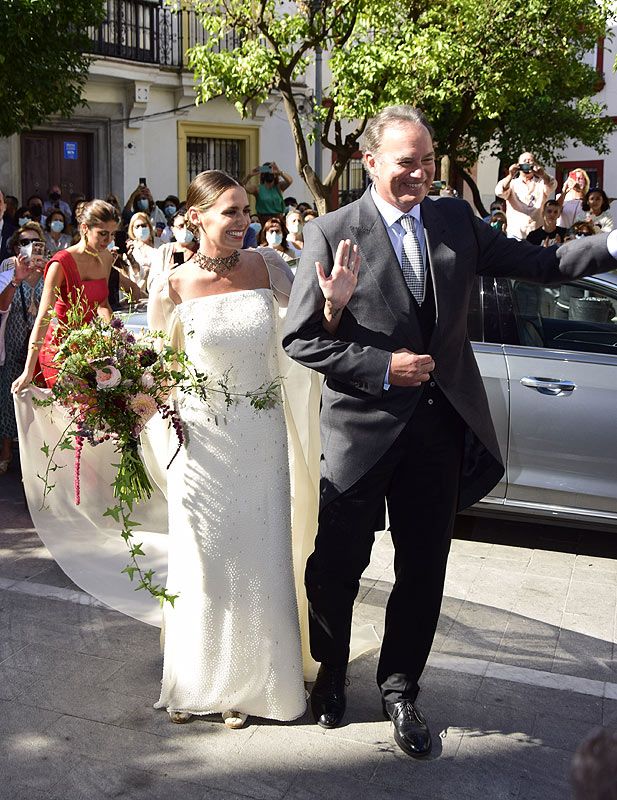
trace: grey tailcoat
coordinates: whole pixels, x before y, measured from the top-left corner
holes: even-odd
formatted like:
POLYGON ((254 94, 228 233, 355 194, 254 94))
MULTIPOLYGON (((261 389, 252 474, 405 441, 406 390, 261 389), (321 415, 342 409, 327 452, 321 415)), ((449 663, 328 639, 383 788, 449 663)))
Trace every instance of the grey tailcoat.
POLYGON ((428 348, 423 342, 414 306, 380 215, 368 189, 359 200, 313 221, 304 228, 304 247, 291 295, 285 323, 283 346, 293 359, 324 374, 321 417, 321 506, 349 488, 377 462, 404 428, 421 396, 422 388, 392 387, 384 391, 384 380, 392 352, 403 347, 418 353, 430 352, 435 362, 434 379, 467 425, 458 508, 468 507, 487 494, 503 475, 503 466, 484 388, 467 333, 467 316, 471 290, 477 274, 516 278, 551 284, 615 268, 617 262, 608 254, 605 235, 600 234, 568 243, 560 248, 544 248, 508 239, 474 216, 467 202, 450 198, 423 201, 421 207, 436 303, 436 323, 428 348), (318 259, 329 274, 338 242, 345 237, 358 244, 362 260, 356 289, 343 314, 335 337, 330 336, 322 326, 323 299, 313 263, 318 259))

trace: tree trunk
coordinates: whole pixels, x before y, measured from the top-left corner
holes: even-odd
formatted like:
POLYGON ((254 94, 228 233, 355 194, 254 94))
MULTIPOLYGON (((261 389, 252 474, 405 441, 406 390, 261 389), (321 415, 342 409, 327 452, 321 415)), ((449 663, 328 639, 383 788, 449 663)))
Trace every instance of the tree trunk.
POLYGON ((453 166, 456 174, 460 176, 470 189, 472 194, 475 207, 481 216, 484 217, 488 215, 488 210, 484 207, 478 187, 472 176, 468 172, 452 161, 453 166))

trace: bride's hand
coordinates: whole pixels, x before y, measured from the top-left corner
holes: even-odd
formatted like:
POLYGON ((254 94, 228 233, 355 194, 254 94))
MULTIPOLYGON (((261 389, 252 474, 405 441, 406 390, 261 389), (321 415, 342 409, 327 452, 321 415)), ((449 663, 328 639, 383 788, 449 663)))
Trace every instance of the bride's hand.
POLYGON ((339 313, 347 304, 352 296, 357 284, 357 278, 360 265, 360 257, 357 245, 352 245, 351 240, 347 239, 339 242, 335 256, 334 265, 329 276, 326 276, 321 262, 315 262, 317 276, 322 293, 326 302, 326 306, 339 313))

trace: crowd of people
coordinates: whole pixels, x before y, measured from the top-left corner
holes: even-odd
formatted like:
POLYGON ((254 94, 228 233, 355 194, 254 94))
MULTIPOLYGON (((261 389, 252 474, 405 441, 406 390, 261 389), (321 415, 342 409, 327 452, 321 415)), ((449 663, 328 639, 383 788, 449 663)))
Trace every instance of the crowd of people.
POLYGON ((584 236, 590 236, 600 232, 608 233, 614 229, 614 222, 610 209, 610 199, 604 190, 598 187, 590 188, 590 178, 586 171, 580 167, 570 171, 561 189, 557 193, 557 181, 548 174, 531 153, 522 153, 517 163, 511 165, 506 176, 495 186, 495 199, 490 206, 490 212, 485 221, 509 237, 546 247, 584 236))
MULTIPOLYGON (((569 178, 554 205, 548 205, 556 182, 526 153, 497 187, 504 200, 508 239, 474 216, 468 204, 448 195, 426 201, 435 179, 433 129, 421 111, 405 105, 384 108, 366 127, 363 160, 372 183, 361 198, 304 226, 310 211, 283 194, 292 181, 273 161, 253 169, 241 183, 217 169, 201 173, 189 185, 185 205, 173 195, 156 204, 147 186, 140 184, 122 209, 116 198, 78 202, 67 213, 57 186, 31 217, 17 217, 0 270, 0 309, 21 335, 7 344, 2 388, 24 403, 39 369, 44 384, 53 387, 59 364, 53 359, 64 330, 49 321, 69 322, 70 299, 77 294, 86 321, 96 315, 111 321, 115 291, 148 298, 149 324, 177 338, 200 374, 233 381, 237 402, 180 393, 174 400, 188 436, 170 466, 164 446, 159 454, 166 475, 169 528, 168 591, 179 596, 165 607, 163 682, 158 703, 174 723, 185 723, 195 716, 218 713, 230 729, 244 726, 248 714, 283 721, 299 718, 306 706, 298 602, 306 601, 311 656, 319 667, 309 700, 314 721, 324 729, 337 728, 344 720, 354 601, 387 503, 389 529, 395 551, 395 581, 387 603, 384 632, 376 677, 383 715, 392 723, 395 742, 406 755, 421 759, 431 752, 433 736, 416 699, 438 623, 455 514, 490 493, 505 470, 467 329, 471 288, 478 274, 556 284, 616 267, 617 233, 602 234, 546 249, 515 241, 540 228, 556 242, 560 217, 590 210, 589 225, 610 222, 602 202, 593 201, 581 175, 569 178), (314 421, 290 421, 279 402, 256 409, 242 393, 277 381, 283 363, 310 382, 300 392, 299 412, 314 421), (314 552, 303 554, 304 583, 294 585, 291 539, 291 472, 314 461, 321 480, 294 480, 294 508, 314 552), (50 253, 43 228, 50 218, 49 237, 71 235, 73 243, 50 253), (310 390, 315 371, 325 376, 321 393, 310 390), (301 448, 288 460, 287 446, 295 437, 301 448), (257 200, 257 218, 250 217, 249 193, 257 200), (311 431, 319 430, 318 443, 309 444, 311 431), (278 327, 282 308, 286 309, 282 335, 278 327), (296 274, 289 267, 301 255, 296 274)), ((15 428, 0 431, 12 444, 15 428)), ((283 398, 294 380, 282 383, 283 398)), ((2 450, 5 471, 11 452, 2 450)))

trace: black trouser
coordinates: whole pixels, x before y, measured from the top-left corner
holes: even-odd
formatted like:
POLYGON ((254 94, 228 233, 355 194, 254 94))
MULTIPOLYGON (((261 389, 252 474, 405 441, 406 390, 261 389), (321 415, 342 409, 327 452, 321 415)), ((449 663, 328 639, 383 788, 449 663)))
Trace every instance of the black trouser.
POLYGON ((377 682, 385 699, 392 702, 405 698, 414 700, 418 691, 418 682, 430 651, 440 611, 447 559, 457 505, 465 426, 461 418, 437 387, 425 385, 422 397, 409 422, 389 449, 369 471, 345 492, 321 509, 314 553, 308 559, 305 578, 309 607, 311 652, 316 661, 339 665, 348 661, 352 613, 361 575, 368 564, 374 539, 375 522, 386 498, 388 505, 390 529, 395 550, 395 582, 387 604, 384 635, 377 674, 377 682))

